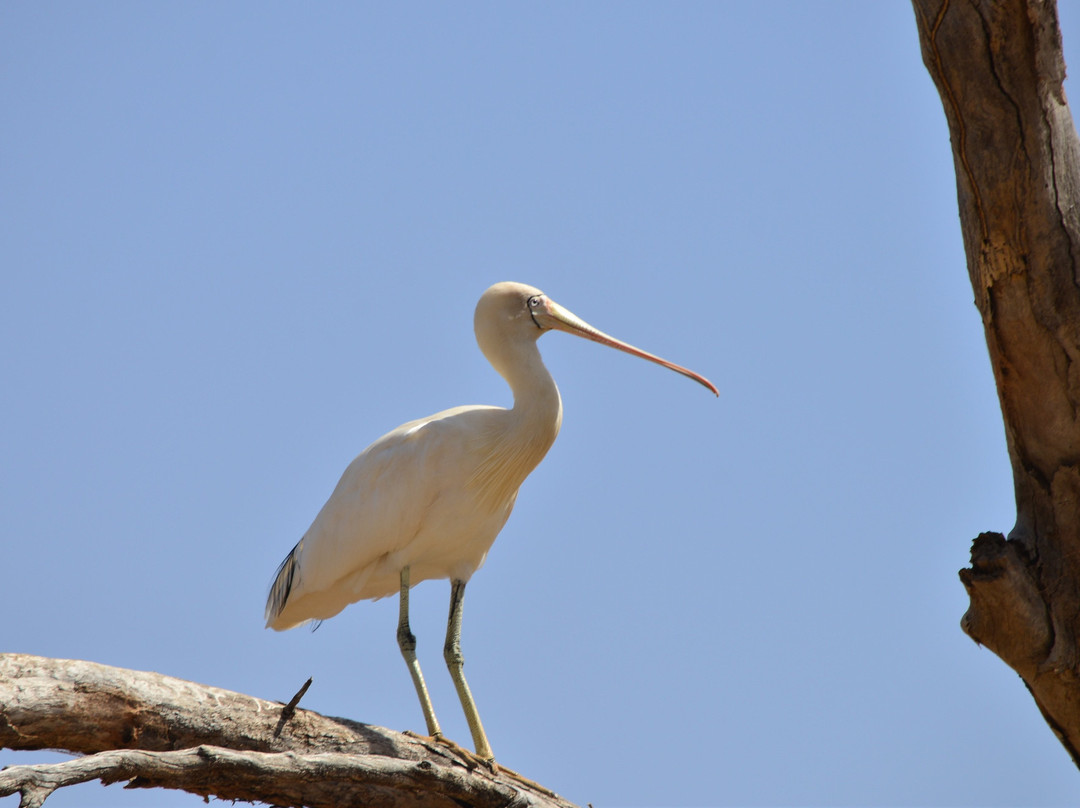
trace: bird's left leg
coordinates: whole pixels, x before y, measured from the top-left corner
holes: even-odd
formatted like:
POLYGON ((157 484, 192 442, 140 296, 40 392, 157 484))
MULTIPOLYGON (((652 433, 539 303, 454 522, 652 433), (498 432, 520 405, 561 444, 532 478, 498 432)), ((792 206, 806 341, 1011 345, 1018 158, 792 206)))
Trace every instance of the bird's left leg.
POLYGON ((475 703, 463 672, 464 659, 461 651, 460 642, 463 598, 465 587, 465 581, 454 579, 452 583, 451 600, 446 639, 444 647, 444 656, 464 711, 472 735, 477 756, 489 762, 494 762, 494 756, 481 722, 475 703))
POLYGON ((441 737, 441 730, 435 715, 432 704, 415 651, 416 640, 410 629, 408 614, 409 610, 410 571, 407 565, 401 570, 400 579, 399 621, 397 631, 397 639, 399 647, 409 669, 424 715, 427 726, 428 734, 434 737, 441 737))

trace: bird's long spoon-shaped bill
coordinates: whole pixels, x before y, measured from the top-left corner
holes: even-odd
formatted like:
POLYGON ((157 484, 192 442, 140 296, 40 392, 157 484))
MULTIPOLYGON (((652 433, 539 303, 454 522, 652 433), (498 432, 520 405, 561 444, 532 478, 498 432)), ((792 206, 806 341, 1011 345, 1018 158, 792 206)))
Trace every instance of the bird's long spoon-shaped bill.
POLYGON ((685 367, 676 364, 617 339, 600 331, 544 295, 533 312, 534 319, 541 327, 559 330, 571 334, 608 346, 655 363, 688 377, 699 383, 718 396, 718 389, 706 378, 685 367))

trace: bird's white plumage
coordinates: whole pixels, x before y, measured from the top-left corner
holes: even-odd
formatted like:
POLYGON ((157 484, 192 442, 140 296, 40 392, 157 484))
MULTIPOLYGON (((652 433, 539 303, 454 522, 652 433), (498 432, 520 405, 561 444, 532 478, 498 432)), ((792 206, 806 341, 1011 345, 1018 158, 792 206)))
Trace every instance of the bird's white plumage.
POLYGON ((525 462, 505 462, 505 430, 509 425, 508 411, 498 407, 472 406, 456 408, 405 424, 374 442, 349 465, 334 491, 297 547, 295 576, 285 605, 268 625, 279 630, 307 621, 330 618, 354 601, 397 594, 400 569, 410 566, 413 585, 427 579, 453 578, 467 581, 483 562, 490 547, 509 516, 521 482, 543 455, 527 458, 525 462), (495 496, 483 478, 488 474, 510 475, 495 496))

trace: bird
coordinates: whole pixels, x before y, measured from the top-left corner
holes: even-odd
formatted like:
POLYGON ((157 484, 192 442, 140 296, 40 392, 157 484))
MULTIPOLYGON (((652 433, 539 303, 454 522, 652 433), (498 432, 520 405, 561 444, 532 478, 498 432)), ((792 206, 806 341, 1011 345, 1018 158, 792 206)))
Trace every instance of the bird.
POLYGON ((560 393, 538 350, 538 338, 556 329, 648 360, 693 379, 718 396, 718 389, 703 376, 601 332, 549 298, 536 287, 504 281, 486 289, 474 310, 474 332, 481 352, 512 389, 512 408, 479 405, 458 407, 403 424, 374 442, 353 460, 307 531, 278 567, 265 606, 266 627, 279 631, 332 618, 353 602, 397 595, 399 599, 397 641, 413 681, 430 737, 444 740, 416 654, 416 641, 409 624, 409 589, 424 580, 449 579, 452 589, 443 655, 467 720, 477 757, 494 766, 494 756, 465 676, 461 640, 464 589, 510 516, 521 484, 546 455, 561 428, 562 408, 560 393))

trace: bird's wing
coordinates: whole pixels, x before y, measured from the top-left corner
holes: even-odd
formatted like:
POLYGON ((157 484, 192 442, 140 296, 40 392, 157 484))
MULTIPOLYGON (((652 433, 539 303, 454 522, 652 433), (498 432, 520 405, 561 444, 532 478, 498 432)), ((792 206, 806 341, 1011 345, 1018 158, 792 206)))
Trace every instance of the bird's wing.
POLYGON ((470 471, 460 467, 472 450, 470 435, 479 419, 470 414, 498 408, 460 407, 402 425, 373 443, 350 463, 336 487, 299 544, 282 565, 270 601, 278 594, 278 613, 283 619, 276 621, 268 604, 268 619, 275 628, 279 622, 293 625, 308 619, 325 619, 361 597, 364 582, 374 565, 405 548, 419 532, 433 503, 450 489, 462 486, 470 471), (278 584, 288 585, 282 593, 278 584))

